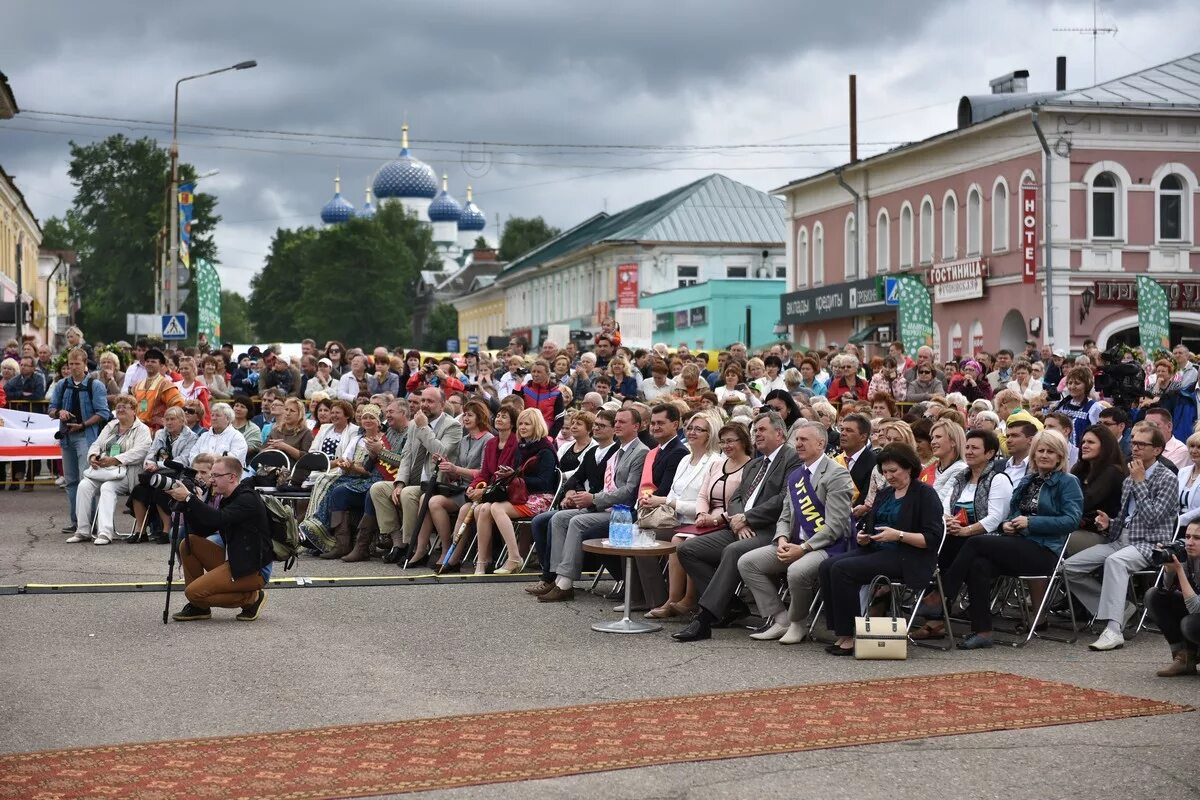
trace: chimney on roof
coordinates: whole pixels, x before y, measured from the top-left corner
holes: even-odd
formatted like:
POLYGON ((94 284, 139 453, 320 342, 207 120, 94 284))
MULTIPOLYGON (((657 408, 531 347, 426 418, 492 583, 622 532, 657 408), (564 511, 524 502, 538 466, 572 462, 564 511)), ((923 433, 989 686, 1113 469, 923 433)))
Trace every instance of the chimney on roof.
POLYGON ((1056 91, 1067 91, 1067 60, 1066 56, 1058 56, 1056 59, 1056 91))
POLYGON ((992 94, 1011 94, 1026 93, 1028 89, 1029 70, 1017 70, 991 80, 990 83, 992 94))

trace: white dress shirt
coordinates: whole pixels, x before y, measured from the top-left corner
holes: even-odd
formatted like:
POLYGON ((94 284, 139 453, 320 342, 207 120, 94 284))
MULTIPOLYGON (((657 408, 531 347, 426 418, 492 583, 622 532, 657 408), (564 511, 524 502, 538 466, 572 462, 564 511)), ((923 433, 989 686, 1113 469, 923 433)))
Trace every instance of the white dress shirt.
POLYGON ((766 474, 775 466, 775 462, 784 445, 783 444, 767 457, 766 468, 758 481, 754 491, 750 498, 748 498, 744 505, 744 511, 750 511, 755 505, 765 483, 766 474))

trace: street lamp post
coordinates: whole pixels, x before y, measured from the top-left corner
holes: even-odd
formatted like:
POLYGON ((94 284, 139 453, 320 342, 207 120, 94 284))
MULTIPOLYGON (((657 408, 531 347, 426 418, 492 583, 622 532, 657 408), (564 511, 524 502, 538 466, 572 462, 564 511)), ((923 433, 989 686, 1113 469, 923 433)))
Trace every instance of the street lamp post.
POLYGON ((170 225, 168 281, 170 281, 169 298, 169 313, 176 314, 179 310, 178 279, 179 234, 178 193, 178 145, 177 138, 179 95, 179 86, 184 82, 229 71, 249 69, 257 66, 256 60, 248 60, 223 68, 182 78, 175 82, 174 99, 174 109, 170 152, 171 172, 171 186, 169 215, 170 225))

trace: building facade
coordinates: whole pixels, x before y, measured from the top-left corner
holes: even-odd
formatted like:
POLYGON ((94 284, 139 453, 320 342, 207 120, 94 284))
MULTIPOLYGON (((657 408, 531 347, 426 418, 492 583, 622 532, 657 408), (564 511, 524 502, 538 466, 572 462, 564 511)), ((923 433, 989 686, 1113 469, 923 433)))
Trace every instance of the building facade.
POLYGON ((752 347, 763 347, 776 339, 775 327, 779 321, 779 298, 786 288, 786 279, 746 280, 742 279, 713 278, 703 282, 649 295, 641 299, 641 307, 653 310, 655 317, 654 338, 673 347, 684 344, 694 351, 722 348, 735 341, 749 342, 752 347))
POLYGON ((933 298, 933 346, 944 357, 968 355, 980 350, 1019 349, 1030 339, 1070 351, 1091 337, 1102 347, 1118 340, 1137 343, 1137 321, 1131 287, 1137 274, 1151 273, 1174 293, 1173 340, 1200 340, 1200 253, 1195 209, 1200 169, 1200 53, 1091 88, 1040 94, 1017 92, 961 99, 957 129, 780 187, 788 205, 790 290, 781 300, 781 314, 798 346, 818 348, 851 340, 884 345, 895 336, 895 308, 884 303, 880 277, 905 271, 922 276, 933 298))
MULTIPOLYGON (((525 336, 534 344, 546 336, 550 325, 562 325, 573 331, 596 331, 602 319, 622 308, 655 308, 654 295, 717 280, 716 288, 763 280, 779 287, 786 274, 783 206, 768 194, 718 174, 714 174, 614 214, 598 213, 506 265, 492 286, 483 287, 487 300, 478 304, 473 296, 459 299, 460 337, 496 335, 475 327, 477 320, 492 323, 497 289, 504 294, 504 334, 525 336), (475 318, 473 310, 483 305, 491 310, 475 318), (470 309, 464 322, 463 307, 470 309)), ((658 341, 677 336, 675 329, 645 332, 658 341)), ((773 307, 767 330, 779 320, 773 307)), ((722 301, 715 296, 705 303, 722 301)))
POLYGON ((38 253, 42 238, 40 225, 12 178, 0 167, 0 338, 4 341, 30 336, 42 342, 41 330, 34 325, 34 303, 38 290, 38 253), (21 322, 20 331, 17 324, 19 316, 21 322))

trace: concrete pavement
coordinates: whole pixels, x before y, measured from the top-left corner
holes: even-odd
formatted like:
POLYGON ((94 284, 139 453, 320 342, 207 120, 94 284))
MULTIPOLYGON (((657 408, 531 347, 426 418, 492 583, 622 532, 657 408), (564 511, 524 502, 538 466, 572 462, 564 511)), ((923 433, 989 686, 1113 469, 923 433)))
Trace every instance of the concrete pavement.
MULTIPOLYGON (((589 624, 612 617, 611 603, 585 595, 572 604, 538 605, 513 584, 274 590, 258 623, 235 623, 232 612, 215 612, 212 622, 161 625, 162 593, 0 596, 0 751, 13 751, 239 733, 749 688, 982 669, 993 669, 1192 705, 1200 701, 1200 678, 1164 680, 1152 675, 1168 658, 1161 637, 1147 632, 1116 653, 1092 654, 1084 646, 1037 642, 1024 651, 1005 648, 969 653, 913 649, 907 662, 864 662, 830 657, 814 644, 793 647, 751 642, 742 630, 719 630, 714 641, 680 645, 662 633, 630 637, 594 633, 589 624)), ((601 796, 607 798, 831 797, 1196 798, 1200 793, 1195 767, 1197 717, 1187 714, 632 770, 429 794, 460 798, 601 796)), ((63 581, 161 579, 165 571, 165 547, 67 545, 59 531, 66 510, 62 494, 44 488, 31 495, 0 493, 0 584, 63 581)), ((398 574, 386 564, 351 565, 305 558, 291 574, 398 574)))

